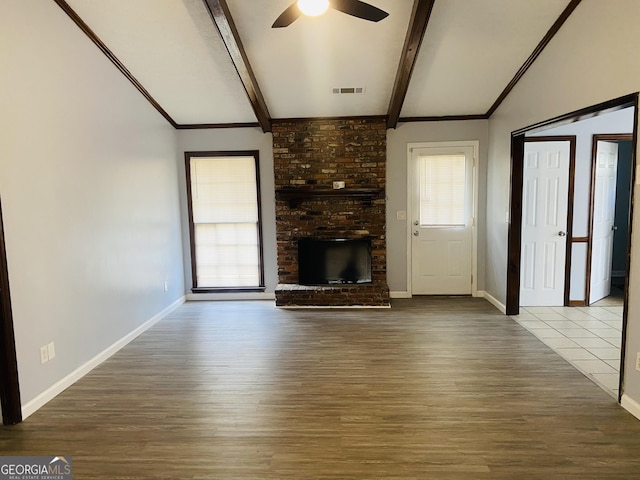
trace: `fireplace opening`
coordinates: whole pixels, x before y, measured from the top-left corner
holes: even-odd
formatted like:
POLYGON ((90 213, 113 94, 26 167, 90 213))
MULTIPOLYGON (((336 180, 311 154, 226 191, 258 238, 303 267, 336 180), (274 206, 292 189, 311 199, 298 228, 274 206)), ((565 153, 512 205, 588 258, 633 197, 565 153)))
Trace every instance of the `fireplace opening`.
POLYGON ((309 238, 298 239, 298 255, 299 285, 359 284, 372 282, 371 271, 371 240, 367 238, 357 239, 341 239, 321 240, 309 238))

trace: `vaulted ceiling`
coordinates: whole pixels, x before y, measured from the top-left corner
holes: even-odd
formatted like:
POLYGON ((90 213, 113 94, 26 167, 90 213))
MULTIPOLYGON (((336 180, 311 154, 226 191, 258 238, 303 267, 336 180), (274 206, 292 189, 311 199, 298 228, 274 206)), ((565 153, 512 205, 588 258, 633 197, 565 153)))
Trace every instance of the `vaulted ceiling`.
POLYGON ((176 129, 211 126, 256 125, 269 132, 272 120, 289 118, 385 116, 389 127, 395 128, 399 121, 457 118, 488 118, 578 5, 581 0, 369 0, 371 4, 389 13, 388 17, 375 24, 331 9, 319 17, 301 17, 286 28, 272 29, 273 22, 294 0, 54 0, 140 91, 176 129), (361 88, 363 93, 334 93, 335 89, 361 88))

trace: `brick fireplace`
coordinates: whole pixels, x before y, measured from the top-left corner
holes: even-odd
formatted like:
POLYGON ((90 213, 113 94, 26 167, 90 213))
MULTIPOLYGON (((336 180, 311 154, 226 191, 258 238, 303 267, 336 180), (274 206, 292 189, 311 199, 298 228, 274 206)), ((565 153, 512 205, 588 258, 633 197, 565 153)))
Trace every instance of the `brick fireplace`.
POLYGON ((385 194, 386 166, 386 124, 383 117, 351 119, 323 119, 275 121, 273 125, 273 145, 276 198, 276 224, 279 285, 276 289, 276 306, 389 306, 389 291, 386 281, 385 194), (370 244, 370 281, 363 283, 336 283, 315 285, 301 285, 299 275, 298 242, 305 239, 346 241, 364 239, 370 244), (334 189, 334 182, 344 182, 344 188, 334 189))

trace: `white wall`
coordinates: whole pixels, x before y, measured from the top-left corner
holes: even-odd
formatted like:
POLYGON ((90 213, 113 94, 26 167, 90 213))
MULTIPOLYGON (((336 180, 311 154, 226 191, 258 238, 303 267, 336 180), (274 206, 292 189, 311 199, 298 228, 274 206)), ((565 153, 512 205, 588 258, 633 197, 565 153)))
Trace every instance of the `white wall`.
MULTIPOLYGON (((573 221, 573 237, 587 237, 589 232, 590 194, 591 178, 592 144, 593 134, 623 134, 632 133, 634 126, 634 107, 621 110, 580 121, 534 133, 529 136, 553 136, 572 135, 576 136, 575 178, 573 221)), ((573 244, 571 271, 570 300, 585 300, 587 249, 586 244, 573 244)))
MULTIPOLYGON (((259 160, 262 218, 263 249, 266 293, 272 295, 278 282, 277 269, 277 254, 275 224, 275 197, 272 137, 271 133, 264 133, 258 128, 231 128, 229 129, 182 130, 177 132, 178 140, 179 172, 180 178, 179 182, 182 213, 182 235, 184 247, 183 257, 186 294, 191 294, 192 280, 190 251, 184 152, 191 151, 232 151, 259 150, 259 160)), ((241 294, 224 295, 216 294, 204 295, 199 293, 198 298, 242 298, 241 294)), ((247 295, 252 298, 256 295, 247 295)))
MULTIPOLYGON (((510 135, 512 131, 573 111, 640 90, 640 58, 637 54, 637 47, 640 43, 640 30, 637 25, 640 14, 640 3, 636 0, 583 0, 553 40, 489 121, 489 155, 487 193, 487 247, 486 290, 503 302, 506 296, 507 246, 507 225, 505 215, 509 208, 510 162, 510 135)), ((636 208, 633 220, 635 225, 632 243, 633 250, 630 283, 629 319, 626 343, 627 348, 626 367, 624 379, 625 393, 632 401, 640 403, 640 374, 634 367, 636 352, 640 351, 640 231, 637 227, 640 216, 640 209, 636 208)))
POLYGON ((485 248, 485 210, 488 121, 484 120, 466 121, 422 122, 401 123, 396 129, 388 130, 387 141, 387 277, 391 292, 400 293, 407 293, 407 238, 408 232, 407 221, 397 219, 397 211, 408 211, 407 200, 408 172, 407 147, 408 143, 428 142, 478 140, 480 146, 478 175, 479 179, 478 232, 478 290, 484 290, 485 248))
POLYGON ((184 296, 175 131, 71 21, 55 3, 38 0, 4 0, 0 17, 0 188, 2 199, 22 404, 26 404, 184 296), (41 366, 39 348, 54 340, 57 357, 41 366))

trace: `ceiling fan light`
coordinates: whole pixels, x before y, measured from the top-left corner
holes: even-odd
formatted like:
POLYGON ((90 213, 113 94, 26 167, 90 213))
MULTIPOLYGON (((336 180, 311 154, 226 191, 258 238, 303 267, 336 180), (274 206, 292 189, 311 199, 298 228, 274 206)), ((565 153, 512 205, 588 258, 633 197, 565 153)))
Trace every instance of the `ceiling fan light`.
POLYGON ((324 13, 328 9, 329 5, 329 0, 298 0, 297 3, 298 8, 307 16, 318 16, 324 13))

